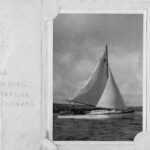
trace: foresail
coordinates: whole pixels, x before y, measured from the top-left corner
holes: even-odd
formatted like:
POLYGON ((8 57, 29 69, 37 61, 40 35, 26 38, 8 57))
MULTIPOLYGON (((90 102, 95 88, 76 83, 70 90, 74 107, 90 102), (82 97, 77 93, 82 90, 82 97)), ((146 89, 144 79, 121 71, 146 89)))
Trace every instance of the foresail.
POLYGON ((106 51, 105 51, 103 56, 99 61, 99 62, 94 72, 88 80, 87 84, 82 88, 74 99, 72 99, 73 102, 77 102, 79 103, 91 105, 96 106, 103 92, 107 82, 108 76, 108 63, 107 52, 107 48, 106 51))
POLYGON ((110 68, 109 70, 109 75, 107 83, 103 93, 96 106, 97 107, 107 108, 114 109, 126 109, 126 107, 122 97, 115 81, 112 74, 110 68))

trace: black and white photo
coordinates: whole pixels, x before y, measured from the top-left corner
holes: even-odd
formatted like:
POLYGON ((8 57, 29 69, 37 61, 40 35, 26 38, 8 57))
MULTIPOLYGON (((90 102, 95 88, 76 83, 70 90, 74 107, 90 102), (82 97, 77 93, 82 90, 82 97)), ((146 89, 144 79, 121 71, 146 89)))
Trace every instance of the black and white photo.
POLYGON ((137 133, 141 132, 143 127, 142 118, 143 94, 143 14, 59 14, 54 20, 53 29, 54 27, 53 36, 53 118, 53 140, 60 141, 132 141, 137 133))

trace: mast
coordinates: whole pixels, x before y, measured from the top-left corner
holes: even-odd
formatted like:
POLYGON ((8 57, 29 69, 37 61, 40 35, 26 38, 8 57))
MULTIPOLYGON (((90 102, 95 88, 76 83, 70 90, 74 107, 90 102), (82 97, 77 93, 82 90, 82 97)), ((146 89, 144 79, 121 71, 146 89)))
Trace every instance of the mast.
POLYGON ((106 57, 107 69, 107 78, 109 75, 109 67, 108 54, 108 47, 106 43, 105 49, 106 53, 106 57))
POLYGON ((103 59, 102 62, 103 60, 106 65, 107 77, 108 79, 109 76, 109 66, 108 53, 108 47, 106 43, 105 48, 105 50, 102 58, 100 59, 103 59))

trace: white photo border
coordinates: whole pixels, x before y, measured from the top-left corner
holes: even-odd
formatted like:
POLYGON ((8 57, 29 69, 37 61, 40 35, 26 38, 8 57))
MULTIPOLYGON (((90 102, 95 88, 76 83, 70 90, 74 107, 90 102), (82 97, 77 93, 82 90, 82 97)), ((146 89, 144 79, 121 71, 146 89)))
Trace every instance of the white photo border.
MULTIPOLYGON (((95 149, 95 150, 99 148, 104 149, 113 149, 111 148, 118 149, 116 148, 125 149, 133 149, 133 148, 137 149, 138 147, 139 140, 143 141, 144 145, 145 143, 144 137, 148 135, 148 140, 150 137, 149 133, 150 129, 150 120, 147 119, 150 117, 150 108, 148 100, 150 97, 149 92, 150 94, 150 81, 147 75, 150 75, 150 70, 147 68, 150 68, 150 51, 147 50, 150 48, 150 33, 147 31, 150 31, 150 19, 147 18, 150 17, 150 3, 144 2, 141 0, 141 2, 134 3, 128 1, 125 3, 121 2, 117 2, 117 6, 112 2, 108 3, 97 3, 95 2, 85 3, 79 0, 76 4, 74 1, 69 3, 52 3, 55 5, 52 5, 54 9, 51 11, 47 10, 44 14, 44 18, 42 21, 42 79, 42 132, 44 137, 46 131, 48 134, 48 139, 54 142, 54 144, 59 145, 59 149, 63 149, 68 148, 71 150, 82 149, 95 149), (62 14, 73 14, 71 13, 80 14, 120 14, 143 14, 143 131, 137 135, 133 141, 53 141, 53 19, 56 18, 59 13, 62 14)), ((45 8, 44 11, 45 12, 45 8)))

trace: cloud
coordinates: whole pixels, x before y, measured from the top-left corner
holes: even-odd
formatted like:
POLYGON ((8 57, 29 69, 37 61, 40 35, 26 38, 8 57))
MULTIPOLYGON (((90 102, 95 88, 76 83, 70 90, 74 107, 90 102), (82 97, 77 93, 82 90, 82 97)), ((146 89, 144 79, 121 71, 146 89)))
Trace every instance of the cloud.
POLYGON ((70 57, 69 53, 67 53, 61 57, 60 60, 62 63, 66 64, 70 62, 71 60, 71 55, 70 57))
POLYGON ((95 69, 94 68, 94 64, 90 61, 91 60, 86 59, 82 60, 76 63, 74 69, 73 68, 73 73, 80 78, 85 78, 90 75, 88 74, 91 74, 91 70, 95 69))

